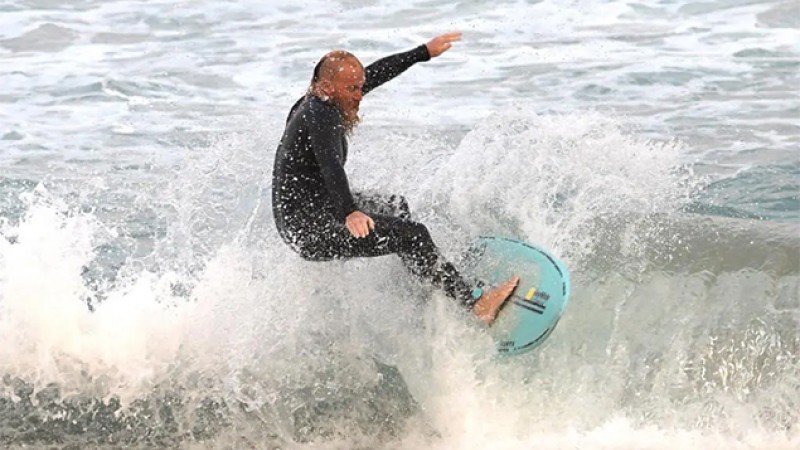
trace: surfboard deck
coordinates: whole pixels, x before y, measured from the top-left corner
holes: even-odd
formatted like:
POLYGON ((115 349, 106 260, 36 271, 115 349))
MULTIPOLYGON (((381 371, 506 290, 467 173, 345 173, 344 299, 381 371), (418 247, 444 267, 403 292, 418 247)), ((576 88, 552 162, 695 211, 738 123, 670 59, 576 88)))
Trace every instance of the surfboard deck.
POLYGON ((497 352, 502 355, 516 355, 528 352, 542 344, 554 330, 568 303, 570 292, 570 278, 569 271, 563 263, 543 248, 530 244, 512 239, 490 236, 481 236, 468 249, 463 266, 464 274, 476 281, 485 289, 503 282, 515 274, 520 277, 520 283, 512 296, 506 303, 489 329, 489 333, 495 341, 497 352))

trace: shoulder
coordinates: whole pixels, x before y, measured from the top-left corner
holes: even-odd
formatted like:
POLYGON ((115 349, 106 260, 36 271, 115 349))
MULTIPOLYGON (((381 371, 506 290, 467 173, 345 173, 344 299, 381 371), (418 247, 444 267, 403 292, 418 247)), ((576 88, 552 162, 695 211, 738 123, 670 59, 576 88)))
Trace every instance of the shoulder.
POLYGON ((324 101, 314 95, 307 98, 306 103, 308 112, 315 118, 332 119, 337 119, 341 120, 341 115, 338 108, 330 102, 324 101))
POLYGON ((339 109, 331 103, 320 99, 314 96, 310 96, 305 100, 303 110, 305 122, 320 131, 327 130, 334 132, 340 131, 343 127, 343 120, 339 109))
POLYGON ((317 97, 313 96, 303 96, 292 106, 286 122, 299 119, 304 122, 323 123, 328 123, 335 125, 342 123, 341 115, 338 108, 331 103, 323 101, 317 97))

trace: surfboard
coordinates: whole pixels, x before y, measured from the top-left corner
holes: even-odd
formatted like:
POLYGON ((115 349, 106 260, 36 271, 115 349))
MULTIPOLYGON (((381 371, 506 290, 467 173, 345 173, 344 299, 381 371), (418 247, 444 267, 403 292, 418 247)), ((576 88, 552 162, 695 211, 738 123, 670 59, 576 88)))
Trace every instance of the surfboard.
POLYGON ((497 352, 502 355, 518 355, 531 351, 543 343, 555 329, 568 303, 570 292, 570 277, 568 269, 560 260, 541 247, 508 238, 488 236, 481 236, 468 249, 463 265, 464 274, 477 281, 478 287, 472 296, 478 298, 483 290, 505 281, 516 273, 520 278, 520 283, 512 296, 507 301, 488 331, 494 340, 497 352))

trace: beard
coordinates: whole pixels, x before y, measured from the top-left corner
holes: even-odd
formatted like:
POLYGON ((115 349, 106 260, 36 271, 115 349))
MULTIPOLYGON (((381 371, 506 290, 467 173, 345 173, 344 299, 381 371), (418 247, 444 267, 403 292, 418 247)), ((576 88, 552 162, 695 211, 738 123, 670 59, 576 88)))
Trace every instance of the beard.
POLYGON ((360 123, 361 119, 358 114, 359 108, 359 104, 354 104, 348 108, 348 107, 340 102, 333 99, 326 95, 315 90, 313 86, 311 86, 305 97, 315 96, 321 100, 327 102, 329 102, 337 106, 341 113, 344 128, 347 136, 350 136, 358 124, 360 123))
POLYGON ((345 132, 348 136, 351 135, 354 130, 361 120, 358 114, 358 106, 348 109, 344 110, 342 115, 345 132))

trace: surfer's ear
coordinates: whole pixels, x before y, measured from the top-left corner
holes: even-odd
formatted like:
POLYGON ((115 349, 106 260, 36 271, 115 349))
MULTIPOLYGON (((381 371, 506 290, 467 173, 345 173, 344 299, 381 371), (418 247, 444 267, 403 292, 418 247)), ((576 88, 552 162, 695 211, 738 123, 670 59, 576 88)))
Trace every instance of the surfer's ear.
POLYGON ((321 98, 322 100, 327 101, 331 96, 333 92, 333 84, 328 80, 319 80, 310 86, 309 93, 313 94, 321 98))
POLYGON ((333 85, 330 80, 324 79, 317 82, 318 89, 318 93, 323 95, 326 97, 330 97, 333 93, 333 89, 334 91, 333 85))

